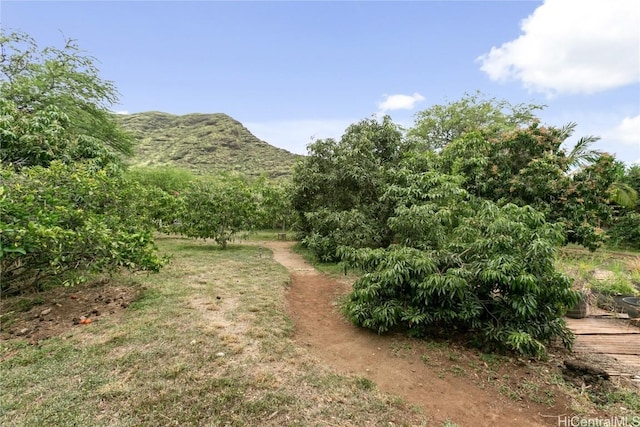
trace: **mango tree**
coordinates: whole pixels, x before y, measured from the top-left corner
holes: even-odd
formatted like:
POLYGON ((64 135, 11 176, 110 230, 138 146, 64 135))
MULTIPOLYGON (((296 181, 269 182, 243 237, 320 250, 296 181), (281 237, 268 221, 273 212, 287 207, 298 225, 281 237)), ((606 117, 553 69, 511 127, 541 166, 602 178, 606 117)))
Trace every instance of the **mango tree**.
POLYGON ((183 194, 184 206, 179 218, 180 223, 179 231, 189 237, 206 239, 211 238, 224 249, 232 238, 239 232, 253 229, 257 219, 257 206, 255 197, 250 187, 243 179, 231 177, 217 180, 209 180, 203 179, 192 182, 183 194))
POLYGON ((569 348, 573 338, 562 317, 566 309, 577 301, 578 294, 571 290, 571 281, 554 269, 556 249, 563 239, 562 226, 545 222, 544 215, 529 206, 520 208, 512 204, 502 206, 471 196, 458 185, 461 179, 436 172, 416 174, 403 171, 405 186, 391 186, 382 198, 395 201, 396 208, 388 223, 399 244, 379 249, 340 247, 338 251, 346 265, 365 271, 357 281, 344 307, 347 316, 356 324, 382 333, 400 326, 414 335, 465 333, 475 345, 494 350, 509 350, 532 356, 545 354, 547 344, 558 338, 569 348))
POLYGON ((347 243, 359 247, 385 247, 393 240, 386 222, 393 209, 380 199, 388 180, 388 170, 400 161, 408 148, 397 125, 387 116, 380 121, 373 119, 366 119, 350 126, 339 141, 331 139, 319 140, 308 147, 309 154, 294 168, 292 203, 299 216, 299 223, 305 244, 319 257, 325 260, 336 259, 335 251, 338 245, 347 243))

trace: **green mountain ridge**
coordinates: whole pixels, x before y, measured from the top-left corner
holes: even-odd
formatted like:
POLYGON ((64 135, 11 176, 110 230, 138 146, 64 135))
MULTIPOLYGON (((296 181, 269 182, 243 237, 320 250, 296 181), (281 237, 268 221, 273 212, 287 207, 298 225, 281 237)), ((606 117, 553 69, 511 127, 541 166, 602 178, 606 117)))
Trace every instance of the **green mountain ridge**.
POLYGON ((178 116, 167 113, 154 111, 116 116, 118 123, 136 138, 135 156, 128 162, 133 166, 178 166, 200 174, 206 174, 224 172, 236 172, 251 176, 265 175, 271 178, 278 178, 290 176, 294 165, 301 156, 271 145, 257 138, 238 121, 223 113, 206 114, 196 113, 178 116))

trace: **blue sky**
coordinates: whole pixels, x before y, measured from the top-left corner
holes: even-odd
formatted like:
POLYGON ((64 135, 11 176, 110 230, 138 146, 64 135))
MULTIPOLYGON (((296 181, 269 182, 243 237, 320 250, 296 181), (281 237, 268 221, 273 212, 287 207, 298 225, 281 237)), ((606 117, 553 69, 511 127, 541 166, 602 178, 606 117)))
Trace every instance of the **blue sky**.
POLYGON ((383 112, 402 125, 412 126, 415 113, 435 104, 443 104, 479 90, 487 96, 516 103, 536 103, 548 106, 539 115, 545 124, 558 126, 577 121, 575 136, 596 135, 603 139, 594 147, 608 151, 627 163, 640 162, 640 2, 634 0, 454 1, 372 2, 353 1, 314 2, 302 1, 220 2, 216 1, 176 2, 16 1, 0 0, 0 20, 3 30, 21 30, 33 36, 40 46, 61 46, 65 37, 76 39, 81 48, 98 59, 102 77, 115 83, 121 94, 120 103, 112 108, 121 112, 163 111, 176 114, 223 112, 240 121, 257 136, 273 145, 303 154, 312 138, 339 137, 349 124, 383 112))

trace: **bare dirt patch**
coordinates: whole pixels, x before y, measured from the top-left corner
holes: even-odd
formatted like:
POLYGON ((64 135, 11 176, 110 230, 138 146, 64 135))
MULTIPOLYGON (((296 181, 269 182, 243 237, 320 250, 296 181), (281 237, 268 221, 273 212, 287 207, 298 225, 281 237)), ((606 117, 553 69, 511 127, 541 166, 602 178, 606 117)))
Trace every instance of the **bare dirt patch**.
POLYGON ((86 327, 95 322, 100 322, 106 319, 118 319, 124 311, 139 295, 141 287, 110 286, 108 279, 70 288, 57 288, 26 297, 16 297, 0 300, 0 312, 2 316, 0 323, 0 336, 3 340, 16 338, 25 339, 34 344, 49 338, 67 333, 72 328, 86 327))
POLYGON ((301 257, 290 250, 291 242, 271 242, 264 244, 274 252, 274 259, 291 272, 292 284, 287 296, 290 314, 295 322, 295 339, 314 355, 341 372, 364 377, 374 382, 381 390, 396 395, 421 408, 438 422, 452 421, 460 425, 488 426, 505 425, 537 426, 542 425, 557 425, 558 417, 571 413, 568 399, 552 384, 540 383, 536 369, 527 361, 503 363, 493 371, 480 353, 447 344, 428 349, 428 343, 391 334, 382 336, 352 325, 339 313, 337 299, 348 291, 348 285, 329 278, 317 271, 301 257))
MULTIPOLYGON (((234 256, 207 250, 195 251, 197 262, 181 260, 151 282, 139 279, 149 290, 172 296, 165 304, 148 311, 138 310, 135 324, 146 325, 144 335, 132 328, 92 336, 95 341, 123 343, 107 347, 107 357, 90 365, 105 367, 105 376, 112 377, 108 363, 119 359, 116 370, 122 373, 115 383, 106 382, 98 395, 87 394, 117 417, 122 406, 139 407, 159 398, 175 412, 163 411, 153 424, 165 425, 167 413, 179 420, 187 407, 198 418, 210 412, 211 402, 207 396, 220 396, 220 411, 231 420, 229 405, 234 401, 241 420, 261 420, 264 425, 293 425, 299 419, 313 425, 365 425, 364 420, 377 420, 377 425, 403 424, 404 417, 418 420, 401 400, 422 409, 432 425, 494 426, 499 425, 558 425, 558 415, 572 415, 570 399, 547 374, 556 371, 561 379, 564 356, 553 356, 547 364, 482 354, 449 341, 425 341, 392 334, 382 336, 353 326, 339 313, 338 300, 350 289, 350 283, 326 277, 290 250, 291 242, 259 242, 273 251, 275 260, 288 268, 291 279, 281 269, 260 259, 265 255, 239 251, 234 256), (264 282, 287 284, 287 313, 295 323, 295 345, 289 339, 291 328, 282 299, 283 285, 267 287, 264 282), (165 387, 167 381, 178 381, 184 377, 176 395, 160 397, 156 391, 165 387), (387 394, 382 396, 384 406, 373 400, 372 386, 387 394), (141 398, 126 395, 133 386, 141 398), (216 381, 229 381, 223 389, 216 381), (109 403, 103 399, 105 393, 113 400, 109 403), (348 377, 334 376, 334 370, 348 377), (149 341, 148 336, 162 336, 149 341)), ((72 333, 86 341, 92 328, 104 320, 114 324, 125 318, 126 309, 145 287, 122 280, 116 284, 103 281, 78 287, 57 289, 27 298, 18 297, 0 300, 0 338, 36 343, 56 335, 72 333), (84 316, 91 324, 78 323, 84 316)), ((593 389, 586 376, 578 372, 574 379, 578 388, 593 389)), ((18 350, 12 350, 0 356, 0 361, 10 359, 18 350)), ((57 373, 80 363, 75 361, 56 369, 57 373)), ((146 416, 156 416, 156 409, 141 409, 146 416)), ((68 390, 78 389, 74 380, 68 390)), ((51 384, 58 384, 58 377, 52 377, 51 384)), ((410 420, 403 425, 419 425, 410 420)))

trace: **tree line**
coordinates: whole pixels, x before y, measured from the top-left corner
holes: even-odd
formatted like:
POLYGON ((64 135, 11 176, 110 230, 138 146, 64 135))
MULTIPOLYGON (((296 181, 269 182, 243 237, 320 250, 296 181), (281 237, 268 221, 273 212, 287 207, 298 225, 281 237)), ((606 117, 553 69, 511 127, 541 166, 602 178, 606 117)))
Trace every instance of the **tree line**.
POLYGON ((573 242, 594 250, 606 243, 638 248, 640 229, 638 198, 638 166, 628 168, 609 154, 589 149, 597 137, 582 137, 569 152, 562 146, 576 128, 572 122, 561 128, 542 125, 535 115, 542 105, 515 105, 474 94, 443 106, 437 105, 418 114, 413 128, 405 132, 388 117, 366 119, 350 126, 339 140, 327 139, 311 143, 308 156, 294 170, 292 202, 299 221, 301 242, 322 261, 341 262, 362 272, 343 309, 355 324, 382 332, 400 328, 418 336, 464 331, 477 346, 539 356, 545 353, 547 344, 559 339, 569 348, 573 338, 562 317, 580 298, 569 279, 555 269, 554 262, 559 246, 573 242))
POLYGON ((135 140, 117 125, 109 108, 119 99, 115 84, 100 78, 95 58, 83 54, 74 40, 67 40, 62 48, 39 48, 31 37, 23 33, 0 33, 0 234, 0 291, 6 294, 31 291, 59 285, 71 285, 84 280, 93 272, 115 272, 122 268, 134 271, 158 271, 168 260, 160 256, 154 243, 154 233, 158 231, 182 234, 191 237, 212 238, 224 248, 235 233, 257 227, 284 226, 294 213, 286 209, 286 187, 282 184, 236 176, 199 177, 175 168, 148 170, 127 168, 126 159, 133 154, 135 140))
POLYGON ((319 139, 308 146, 308 155, 297 164, 290 182, 278 183, 236 175, 200 176, 175 168, 128 168, 125 160, 133 153, 135 141, 114 122, 110 107, 119 99, 114 83, 101 79, 94 58, 84 55, 72 39, 61 48, 38 48, 33 39, 22 33, 0 33, 0 205, 0 291, 14 293, 82 281, 93 272, 108 272, 120 269, 158 271, 168 260, 159 254, 153 240, 156 232, 176 233, 195 238, 211 238, 224 249, 236 234, 258 228, 295 228, 301 243, 322 261, 343 263, 362 272, 344 306, 345 313, 355 324, 381 332, 401 328, 416 336, 464 331, 479 346, 534 355, 543 355, 549 342, 559 339, 568 347, 573 339, 561 316, 580 298, 568 278, 556 271, 554 262, 559 246, 572 242, 594 250, 605 244, 640 249, 640 166, 626 167, 611 155, 590 149, 597 137, 581 137, 570 151, 563 146, 576 130, 573 122, 562 127, 544 126, 535 114, 544 106, 529 104, 515 105, 477 93, 418 113, 412 129, 402 129, 387 116, 368 118, 349 126, 340 139, 319 139))

